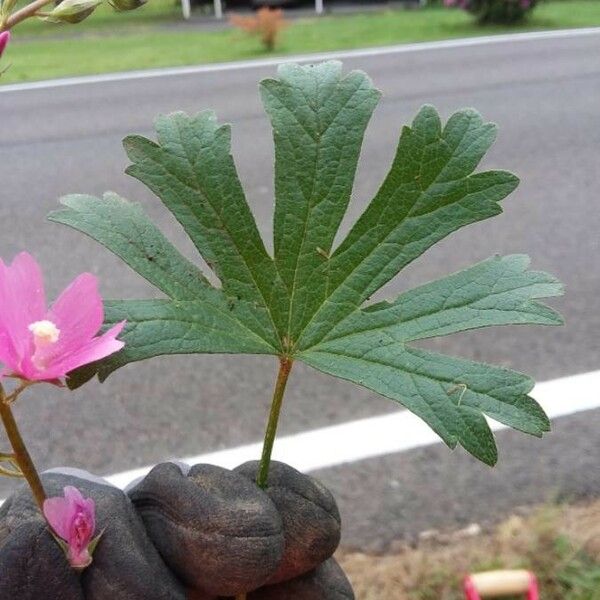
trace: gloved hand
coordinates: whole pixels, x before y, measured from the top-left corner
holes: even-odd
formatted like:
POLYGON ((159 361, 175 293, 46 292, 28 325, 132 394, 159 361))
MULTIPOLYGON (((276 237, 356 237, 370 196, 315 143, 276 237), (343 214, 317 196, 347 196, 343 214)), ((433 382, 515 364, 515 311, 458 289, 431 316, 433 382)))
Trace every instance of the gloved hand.
POLYGON ((263 491, 253 482, 258 463, 247 463, 232 471, 209 465, 197 465, 188 469, 174 463, 164 463, 157 466, 142 480, 124 493, 103 481, 82 472, 46 473, 41 477, 48 496, 61 496, 65 485, 73 485, 96 502, 97 531, 105 531, 89 566, 80 576, 69 566, 57 543, 52 538, 27 489, 14 494, 0 510, 0 600, 213 600, 248 592, 248 600, 346 600, 354 598, 350 584, 331 556, 337 547, 340 534, 339 514, 332 495, 315 480, 281 463, 271 464, 268 488, 263 491))
POLYGON ((157 465, 144 480, 128 492, 146 527, 148 534, 170 568, 188 587, 190 598, 201 599, 233 596, 254 590, 247 600, 273 599, 277 598, 293 600, 340 600, 354 597, 347 579, 331 557, 340 540, 340 517, 335 501, 329 491, 313 478, 300 473, 288 465, 275 462, 271 464, 268 488, 263 491, 254 483, 258 462, 249 462, 231 471, 210 465, 196 465, 186 473, 172 462, 157 465))
POLYGON ((73 470, 69 474, 50 472, 41 475, 47 497, 63 496, 63 487, 71 485, 77 487, 85 497, 93 498, 96 505, 96 533, 104 532, 94 553, 92 565, 80 573, 71 568, 62 550, 52 536, 48 526, 34 502, 28 488, 24 487, 9 498, 0 509, 0 600, 119 600, 124 599, 185 600, 184 587, 168 569, 148 537, 141 519, 123 491, 84 472, 73 470))

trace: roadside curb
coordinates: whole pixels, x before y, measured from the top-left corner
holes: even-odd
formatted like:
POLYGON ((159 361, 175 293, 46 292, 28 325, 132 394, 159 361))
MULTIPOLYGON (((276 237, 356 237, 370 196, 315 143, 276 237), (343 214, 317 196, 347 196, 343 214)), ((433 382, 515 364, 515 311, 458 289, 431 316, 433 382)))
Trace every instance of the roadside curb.
POLYGON ((190 66, 171 67, 112 73, 46 80, 17 84, 0 85, 0 93, 20 92, 71 86, 119 82, 175 76, 196 75, 223 71, 240 70, 269 67, 292 62, 313 62, 336 59, 356 58, 452 49, 493 44, 520 43, 540 40, 573 38, 587 36, 600 35, 600 27, 528 32, 512 34, 503 34, 446 40, 431 42, 424 42, 349 50, 344 50, 298 55, 281 56, 265 59, 257 59, 190 66))

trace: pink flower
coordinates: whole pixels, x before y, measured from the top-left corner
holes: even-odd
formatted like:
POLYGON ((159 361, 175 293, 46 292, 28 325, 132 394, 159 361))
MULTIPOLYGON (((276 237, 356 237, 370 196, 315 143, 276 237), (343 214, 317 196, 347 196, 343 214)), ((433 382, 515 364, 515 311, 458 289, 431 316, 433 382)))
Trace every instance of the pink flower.
POLYGON ((103 358, 121 349, 125 343, 115 338, 123 329, 125 322, 118 323, 100 337, 95 337, 104 321, 103 301, 98 292, 96 277, 88 273, 81 274, 65 289, 51 307, 47 309, 41 269, 31 255, 22 251, 8 267, 0 258, 0 362, 4 364, 0 377, 11 376, 30 381, 48 381, 55 382, 76 368, 103 358))
POLYGON ((90 544, 95 545, 93 538, 95 527, 95 504, 93 499, 84 497, 76 487, 68 486, 64 488, 64 497, 56 497, 45 500, 43 508, 44 515, 57 536, 67 543, 64 547, 71 567, 81 569, 86 568, 92 561, 90 544))
POLYGON ((11 36, 11 35, 9 31, 5 31, 1 33, 0 34, 0 57, 1 57, 10 40, 11 36))

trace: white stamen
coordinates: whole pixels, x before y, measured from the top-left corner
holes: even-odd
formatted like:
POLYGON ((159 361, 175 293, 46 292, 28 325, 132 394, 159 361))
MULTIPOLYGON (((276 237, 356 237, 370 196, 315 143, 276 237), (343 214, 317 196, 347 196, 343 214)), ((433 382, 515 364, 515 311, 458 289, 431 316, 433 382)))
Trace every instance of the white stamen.
POLYGON ((46 320, 42 320, 31 323, 28 327, 29 331, 31 331, 34 337, 34 343, 37 349, 57 342, 60 336, 60 331, 52 321, 46 320))

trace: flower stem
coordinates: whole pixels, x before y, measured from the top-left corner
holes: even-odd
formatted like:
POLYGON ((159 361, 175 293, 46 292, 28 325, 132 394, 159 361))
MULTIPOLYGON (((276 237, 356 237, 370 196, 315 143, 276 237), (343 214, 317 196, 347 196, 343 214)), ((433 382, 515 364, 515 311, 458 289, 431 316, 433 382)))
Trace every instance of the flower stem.
POLYGON ((46 5, 54 1, 52 0, 35 0, 33 1, 11 15, 5 17, 0 24, 0 32, 2 31, 9 30, 22 21, 28 18, 35 16, 38 11, 46 5))
POLYGON ((267 487, 269 470, 274 442, 277 430, 278 422, 287 381, 293 364, 293 360, 283 355, 280 359, 280 366, 274 390, 272 402, 264 440, 262 454, 256 481, 258 486, 264 489, 267 487))
POLYGON ((43 505, 46 495, 38 474, 20 433, 12 412, 11 406, 6 397, 4 391, 0 385, 0 415, 8 438, 13 448, 15 460, 18 466, 31 489, 33 496, 41 511, 43 512, 43 505))

